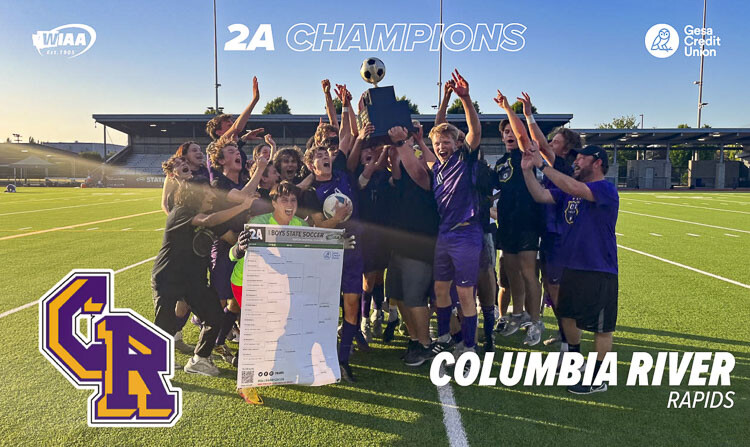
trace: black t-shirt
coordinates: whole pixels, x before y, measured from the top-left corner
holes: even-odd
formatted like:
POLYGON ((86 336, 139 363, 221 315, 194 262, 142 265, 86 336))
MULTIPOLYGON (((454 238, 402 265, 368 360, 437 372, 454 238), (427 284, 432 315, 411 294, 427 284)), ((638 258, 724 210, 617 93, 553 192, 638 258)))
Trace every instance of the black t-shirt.
POLYGON ((187 281, 197 281, 201 283, 205 282, 209 261, 208 257, 200 257, 193 251, 193 239, 198 229, 191 224, 192 219, 199 213, 180 206, 175 206, 167 217, 162 246, 156 258, 152 271, 152 281, 159 286, 170 283, 181 283, 187 281))
POLYGON ((494 170, 496 175, 494 179, 495 183, 493 186, 501 192, 497 207, 498 219, 498 229, 507 232, 513 232, 532 231, 541 232, 544 224, 542 206, 534 201, 526 186, 521 166, 522 152, 518 149, 509 151, 496 161, 494 170))
MULTIPOLYGON (((553 168, 558 171, 568 176, 573 177, 573 170, 572 163, 569 158, 565 158, 556 156, 553 163, 553 168)), ((548 189, 554 185, 545 175, 542 182, 543 186, 548 189)))
MULTIPOLYGON (((427 263, 433 263, 435 246, 440 222, 437 205, 432 190, 424 190, 411 178, 402 163, 401 168, 402 177, 395 181, 395 193, 392 201, 391 222, 395 231, 392 231, 391 244, 393 251, 402 256, 423 261, 427 263)), ((428 171, 431 179, 429 183, 433 183, 432 172, 428 171)))
MULTIPOLYGON (((241 181, 236 183, 224 175, 220 173, 211 181, 211 186, 214 187, 217 196, 213 204, 213 211, 221 211, 233 207, 239 204, 232 202, 227 199, 227 192, 233 189, 241 190, 244 186, 241 181)), ((227 227, 238 234, 244 229, 244 224, 250 221, 250 212, 246 210, 238 214, 227 222, 227 227)))
POLYGON ((332 170, 336 170, 344 172, 347 172, 347 157, 342 151, 338 150, 332 162, 332 170))
MULTIPOLYGON (((390 176, 390 172, 386 170, 376 170, 372 175, 368 183, 364 189, 359 189, 359 185, 357 184, 358 195, 360 208, 360 220, 368 223, 381 225, 386 224, 389 220, 389 213, 388 196, 392 188, 389 183, 390 176)), ((354 179, 359 183, 359 178, 364 170, 364 166, 360 164, 355 172, 354 179)))

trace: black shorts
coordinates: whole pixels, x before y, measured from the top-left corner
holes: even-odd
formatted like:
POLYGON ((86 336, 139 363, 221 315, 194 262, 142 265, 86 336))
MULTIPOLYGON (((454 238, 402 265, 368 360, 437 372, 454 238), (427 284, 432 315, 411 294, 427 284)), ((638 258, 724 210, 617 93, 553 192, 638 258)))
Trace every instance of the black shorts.
POLYGON ((575 270, 564 268, 560 285, 557 313, 559 317, 575 319, 578 328, 584 330, 597 333, 603 333, 614 332, 617 318, 618 296, 618 275, 604 272, 575 270))
POLYGON ((538 232, 534 230, 511 231, 513 230, 498 228, 497 237, 497 248, 501 250, 506 254, 517 254, 523 251, 539 251, 539 240, 540 236, 538 232))
POLYGON ((510 286, 506 271, 505 264, 503 257, 501 255, 499 262, 499 274, 498 281, 501 288, 509 288, 510 286))
POLYGON ((385 280, 385 289, 386 295, 390 299, 401 301, 408 307, 422 307, 427 306, 429 297, 433 287, 433 265, 419 260, 404 257, 394 252, 391 257, 388 266, 388 271, 385 280))

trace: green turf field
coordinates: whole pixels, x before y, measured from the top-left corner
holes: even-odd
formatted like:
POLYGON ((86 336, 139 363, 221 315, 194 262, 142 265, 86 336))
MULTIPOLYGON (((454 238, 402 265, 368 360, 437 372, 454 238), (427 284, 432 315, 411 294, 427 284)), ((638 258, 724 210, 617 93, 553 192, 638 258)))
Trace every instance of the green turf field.
MULTIPOLYGON (((620 270, 619 316, 615 344, 620 360, 619 385, 605 393, 584 397, 573 396, 561 387, 461 387, 452 382, 451 386, 469 445, 746 445, 750 436, 750 253, 750 194, 744 193, 621 193, 618 235, 620 270), (737 358, 731 386, 718 389, 735 392, 733 409, 666 409, 669 391, 710 391, 709 387, 625 387, 628 362, 633 351, 668 351, 729 351, 737 358)), ((389 346, 377 343, 369 354, 355 352, 351 362, 360 382, 315 388, 291 386, 262 389, 265 406, 248 406, 235 393, 236 370, 218 360, 222 375, 216 379, 176 372, 173 383, 183 389, 183 416, 174 428, 89 428, 86 424, 87 399, 91 391, 77 391, 38 351, 38 308, 31 306, 0 318, 0 409, 0 444, 15 445, 418 445, 449 445, 438 389, 428 379, 428 365, 418 368, 404 367, 398 357, 406 342, 402 336, 389 346)), ((160 189, 93 189, 19 188, 18 194, 0 194, 0 252, 3 260, 0 287, 0 315, 36 300, 73 268, 110 268, 117 271, 157 255, 166 216, 159 210, 160 189)), ((150 261, 115 274, 116 307, 132 308, 151 320, 150 261)), ((523 333, 497 340, 497 352, 522 349, 523 333)), ((190 342, 197 340, 197 329, 188 324, 185 338, 190 342)), ((589 351, 592 338, 585 335, 582 350, 589 351)), ((551 311, 546 312, 545 323, 552 329, 551 311)), ((178 353, 178 362, 184 364, 189 357, 178 353)))

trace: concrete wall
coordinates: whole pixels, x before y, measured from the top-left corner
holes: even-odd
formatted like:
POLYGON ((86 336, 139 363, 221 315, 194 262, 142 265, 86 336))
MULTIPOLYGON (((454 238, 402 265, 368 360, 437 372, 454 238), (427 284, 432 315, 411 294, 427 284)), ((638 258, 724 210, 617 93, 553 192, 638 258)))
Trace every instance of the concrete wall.
POLYGON ((738 161, 725 161, 722 163, 716 160, 691 160, 689 163, 689 183, 690 187, 704 188, 715 188, 719 189, 728 188, 735 188, 739 186, 740 179, 746 176, 746 168, 738 161))
POLYGON ((671 189, 671 164, 669 160, 631 160, 627 162, 627 185, 630 188, 647 189, 671 189))

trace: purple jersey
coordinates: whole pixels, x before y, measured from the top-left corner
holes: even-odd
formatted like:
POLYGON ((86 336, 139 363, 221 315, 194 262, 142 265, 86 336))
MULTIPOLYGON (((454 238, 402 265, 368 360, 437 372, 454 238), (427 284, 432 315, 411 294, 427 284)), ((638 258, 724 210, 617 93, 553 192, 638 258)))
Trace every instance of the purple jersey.
POLYGON ((352 181, 347 173, 334 169, 331 180, 325 181, 321 181, 315 180, 310 189, 303 194, 302 199, 302 206, 308 213, 323 212, 323 205, 327 197, 335 193, 340 193, 346 195, 352 201, 353 209, 351 217, 340 227, 351 231, 358 226, 354 223, 357 219, 359 215, 359 209, 356 191, 352 187, 352 181))
POLYGON ((464 148, 453 153, 444 164, 437 160, 432 168, 434 176, 433 190, 440 217, 439 233, 444 233, 448 232, 460 224, 466 222, 479 225, 478 210, 478 195, 473 180, 473 169, 476 165, 478 151, 474 150, 470 152, 464 148))
POLYGON ((619 206, 619 197, 616 187, 607 180, 586 183, 596 200, 592 202, 565 193, 555 187, 549 190, 557 205, 557 216, 561 226, 567 227, 562 234, 562 248, 561 252, 562 262, 566 268, 580 270, 605 272, 614 274, 618 274, 617 250, 615 230, 619 206))

